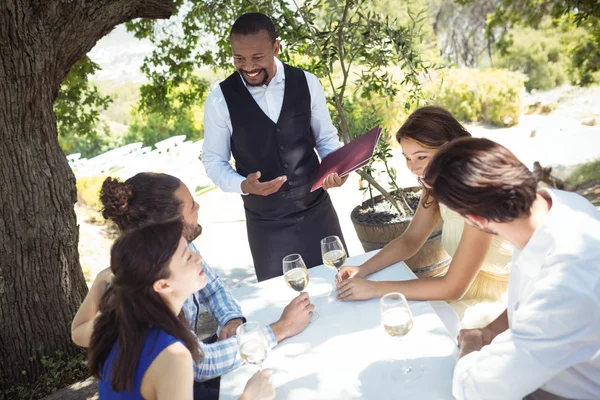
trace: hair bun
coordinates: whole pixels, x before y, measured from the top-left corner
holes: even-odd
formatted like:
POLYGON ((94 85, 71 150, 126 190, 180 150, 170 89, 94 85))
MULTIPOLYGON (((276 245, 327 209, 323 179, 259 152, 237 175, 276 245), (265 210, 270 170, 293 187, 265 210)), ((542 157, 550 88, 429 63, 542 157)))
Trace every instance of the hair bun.
POLYGON ((129 203, 133 196, 132 186, 115 178, 108 177, 103 183, 100 193, 100 200, 104 207, 102 211, 102 214, 105 219, 111 219, 119 225, 119 221, 124 217, 127 218, 129 211, 129 203))

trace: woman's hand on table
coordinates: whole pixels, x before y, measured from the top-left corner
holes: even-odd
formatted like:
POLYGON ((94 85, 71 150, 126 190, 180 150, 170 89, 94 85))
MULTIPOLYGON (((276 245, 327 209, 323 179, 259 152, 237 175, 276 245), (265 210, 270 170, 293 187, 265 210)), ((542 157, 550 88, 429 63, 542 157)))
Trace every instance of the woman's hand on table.
POLYGON ((343 280, 337 284, 337 288, 338 292, 337 299, 343 301, 366 300, 377 297, 376 282, 370 281, 354 275, 356 276, 349 278, 343 280))
POLYGON ((361 274, 361 266, 342 266, 339 270, 339 274, 336 275, 336 285, 338 288, 342 281, 355 277, 364 278, 363 274, 361 274))

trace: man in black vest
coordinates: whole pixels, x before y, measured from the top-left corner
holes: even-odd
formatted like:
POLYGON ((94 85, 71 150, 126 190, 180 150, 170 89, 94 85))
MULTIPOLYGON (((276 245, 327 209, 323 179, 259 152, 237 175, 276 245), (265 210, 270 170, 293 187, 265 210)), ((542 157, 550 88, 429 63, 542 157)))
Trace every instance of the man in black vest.
MULTIPOLYGON (((322 189, 310 193, 320 162, 317 153, 322 158, 340 147, 337 132, 331 121, 322 86, 314 75, 283 63, 277 59, 280 45, 275 28, 269 17, 259 13, 247 13, 238 18, 231 29, 230 38, 236 72, 223 81, 206 99, 204 120, 205 138, 202 158, 208 175, 223 191, 242 193, 246 215, 248 236, 258 281, 282 275, 282 258, 291 253, 300 253, 309 268, 321 264, 320 239, 330 235, 337 235, 344 241, 336 212, 326 191, 322 189), (232 154, 235 161, 235 172, 228 162, 232 154)), ((327 189, 342 185, 346 179, 333 174, 326 178, 323 188, 327 189)))

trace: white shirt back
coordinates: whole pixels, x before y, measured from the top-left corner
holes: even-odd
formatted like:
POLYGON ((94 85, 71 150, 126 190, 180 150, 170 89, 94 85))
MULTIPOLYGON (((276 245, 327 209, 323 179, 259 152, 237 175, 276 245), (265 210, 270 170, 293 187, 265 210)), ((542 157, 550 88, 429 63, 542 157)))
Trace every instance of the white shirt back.
POLYGON ((600 399, 600 212, 588 201, 577 194, 554 190, 545 190, 552 197, 552 207, 542 223, 522 251, 514 250, 509 286, 508 311, 509 329, 498 336, 480 351, 471 353, 459 360, 455 368, 453 392, 458 399, 477 399, 481 398, 520 399, 539 388, 562 397, 581 399, 600 399))

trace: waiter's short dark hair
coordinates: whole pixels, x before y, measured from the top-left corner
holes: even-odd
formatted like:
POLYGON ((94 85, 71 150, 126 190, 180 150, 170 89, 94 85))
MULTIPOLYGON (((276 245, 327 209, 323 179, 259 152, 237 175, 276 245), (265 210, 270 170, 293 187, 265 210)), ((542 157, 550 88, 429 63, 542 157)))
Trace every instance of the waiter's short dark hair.
POLYGON ((231 29, 230 35, 236 34, 243 35, 255 34, 261 31, 266 31, 274 43, 278 36, 275 26, 272 21, 267 15, 260 13, 247 13, 240 16, 234 23, 231 29))
POLYGON ((427 168, 423 180, 425 184, 431 188, 433 195, 437 200, 463 216, 471 214, 486 218, 490 221, 502 223, 529 216, 531 207, 536 198, 537 190, 537 182, 531 171, 511 152, 503 146, 488 139, 476 138, 461 138, 452 141, 443 146, 433 158, 427 168))

